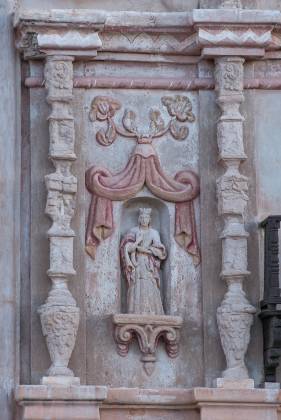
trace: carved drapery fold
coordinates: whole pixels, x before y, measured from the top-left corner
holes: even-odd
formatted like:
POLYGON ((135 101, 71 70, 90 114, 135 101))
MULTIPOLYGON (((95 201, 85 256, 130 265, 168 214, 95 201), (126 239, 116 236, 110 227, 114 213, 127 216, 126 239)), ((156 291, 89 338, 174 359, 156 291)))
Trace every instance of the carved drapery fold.
POLYGON ((67 285, 70 277, 76 274, 73 265, 73 239, 75 234, 70 225, 74 212, 77 187, 76 177, 71 172, 71 166, 76 157, 74 151, 75 136, 72 109, 73 69, 73 57, 65 56, 55 56, 51 55, 46 57, 45 76, 47 92, 47 101, 51 106, 51 113, 49 117, 49 131, 50 137, 49 156, 55 168, 55 172, 46 175, 45 180, 48 193, 45 211, 52 221, 52 225, 48 231, 50 246, 50 266, 48 274, 52 281, 52 286, 45 304, 39 308, 43 334, 46 338, 52 364, 48 372, 48 377, 44 377, 42 382, 64 384, 79 383, 79 378, 74 378, 73 372, 68 368, 68 363, 75 344, 79 321, 79 309, 67 285))
POLYGON ((89 213, 86 235, 86 251, 93 257, 95 256, 96 248, 101 241, 111 236, 114 226, 112 205, 112 201, 126 200, 137 194, 146 185, 151 192, 156 196, 164 200, 176 203, 175 224, 175 238, 178 244, 184 248, 193 257, 195 265, 200 262, 200 253, 197 238, 193 200, 199 195, 199 181, 197 175, 191 171, 182 171, 177 174, 174 179, 164 173, 161 167, 160 162, 152 146, 149 155, 145 155, 146 148, 139 144, 135 152, 124 169, 116 175, 112 175, 107 169, 93 166, 86 173, 86 184, 89 191, 92 195, 92 200, 89 213))
POLYGON ((253 322, 253 314, 257 311, 248 301, 242 287, 244 278, 249 275, 247 268, 247 240, 248 234, 245 230, 244 223, 244 214, 248 199, 248 179, 239 172, 240 163, 247 158, 244 151, 243 138, 243 123, 244 119, 240 113, 240 104, 244 101, 243 90, 243 67, 244 59, 237 57, 223 57, 215 59, 216 68, 215 72, 216 82, 216 88, 218 96, 217 102, 221 109, 222 113, 219 119, 217 129, 217 137, 220 161, 225 168, 225 172, 217 181, 217 192, 219 213, 224 221, 224 228, 221 235, 222 243, 222 269, 221 276, 226 281, 228 289, 220 306, 217 311, 217 320, 223 349, 226 357, 227 367, 222 376, 227 380, 236 381, 247 380, 249 376, 244 360, 250 338, 250 329, 253 322))

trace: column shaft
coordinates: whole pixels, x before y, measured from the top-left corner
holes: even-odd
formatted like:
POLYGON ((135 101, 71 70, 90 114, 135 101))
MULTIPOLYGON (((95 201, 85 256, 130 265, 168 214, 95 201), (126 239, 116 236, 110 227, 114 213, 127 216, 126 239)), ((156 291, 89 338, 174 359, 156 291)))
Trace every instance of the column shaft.
POLYGON ((240 173, 240 165, 247 157, 244 151, 243 136, 243 123, 244 119, 240 112, 240 106, 244 99, 243 92, 243 67, 244 59, 237 57, 224 57, 216 59, 215 75, 216 79, 217 102, 222 111, 217 126, 217 138, 220 163, 225 167, 225 172, 217 181, 218 211, 224 222, 224 228, 221 235, 222 243, 222 270, 221 275, 227 284, 227 291, 221 304, 217 311, 217 320, 223 349, 226 357, 227 367, 221 376, 232 381, 243 380, 250 378, 244 361, 244 357, 247 350, 250 338, 250 330, 253 320, 255 309, 248 301, 243 290, 243 281, 249 273, 247 269, 247 240, 248 234, 245 230, 244 223, 244 215, 248 199, 248 179, 240 173))

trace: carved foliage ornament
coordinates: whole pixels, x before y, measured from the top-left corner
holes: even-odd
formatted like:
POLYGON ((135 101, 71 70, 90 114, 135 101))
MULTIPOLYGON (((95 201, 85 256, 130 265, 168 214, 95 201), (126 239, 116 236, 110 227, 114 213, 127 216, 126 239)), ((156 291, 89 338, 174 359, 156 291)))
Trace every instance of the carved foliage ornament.
POLYGON ((226 62, 224 63, 219 63, 215 71, 215 77, 217 82, 217 86, 218 86, 223 90, 237 92, 241 93, 243 89, 243 72, 240 67, 235 64, 237 63, 226 62))
POLYGON ((71 89, 72 87, 72 72, 68 64, 62 61, 57 61, 56 64, 52 63, 48 66, 48 62, 45 69, 45 75, 49 84, 54 88, 61 89, 71 89))
POLYGON ((75 344, 79 321, 79 308, 75 306, 59 306, 43 305, 40 310, 41 321, 43 334, 46 338, 48 348, 52 364, 48 371, 48 376, 73 376, 73 372, 67 367, 72 352, 75 344))
MULTIPOLYGON (((91 121, 107 121, 107 130, 101 129, 96 133, 96 138, 99 143, 104 146, 109 146, 116 140, 117 134, 126 137, 139 138, 145 135, 137 129, 136 115, 134 111, 127 109, 124 113, 122 120, 122 128, 118 126, 114 120, 115 112, 122 108, 120 102, 109 97, 97 96, 92 102, 89 117, 91 121)), ((158 109, 150 109, 149 113, 150 123, 149 129, 145 136, 153 138, 162 136, 169 131, 176 140, 183 140, 187 138, 189 131, 188 126, 179 124, 186 122, 195 122, 195 117, 192 111, 192 105, 188 97, 180 95, 166 96, 162 98, 162 104, 166 107, 169 114, 172 117, 166 127, 161 113, 158 109)))

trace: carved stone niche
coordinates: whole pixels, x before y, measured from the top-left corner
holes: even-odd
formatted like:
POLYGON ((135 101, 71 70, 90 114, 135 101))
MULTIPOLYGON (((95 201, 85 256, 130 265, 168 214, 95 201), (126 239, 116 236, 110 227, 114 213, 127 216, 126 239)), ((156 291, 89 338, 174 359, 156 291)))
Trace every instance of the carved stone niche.
MULTIPOLYGON (((174 218, 170 211, 172 206, 159 199, 150 196, 148 191, 142 191, 139 196, 129 199, 122 204, 122 208, 120 226, 120 232, 121 238, 136 225, 139 208, 151 208, 151 227, 155 229, 159 232, 161 240, 167 251, 167 257, 161 262, 160 277, 160 291, 163 307, 165 313, 170 313, 171 309, 171 300, 174 298, 171 295, 171 269, 170 265, 171 261, 170 251, 171 245, 171 227, 170 225, 174 218)), ((128 310, 127 303, 127 283, 122 269, 121 278, 121 312, 125 314, 128 310)))
POLYGON ((169 309, 169 301, 171 297, 169 291, 170 267, 168 253, 170 246, 170 215, 166 204, 154 198, 148 197, 137 197, 124 203, 121 227, 120 257, 123 276, 122 280, 123 290, 122 308, 125 313, 113 315, 114 336, 117 346, 117 351, 120 356, 124 357, 128 354, 130 343, 136 338, 142 355, 141 359, 145 371, 149 376, 153 373, 156 360, 156 352, 158 343, 161 338, 164 342, 167 354, 172 358, 177 357, 179 351, 180 329, 182 325, 182 317, 165 315, 165 310, 169 309), (136 226, 136 220, 138 220, 138 226, 136 226))
POLYGON ((114 336, 117 346, 117 351, 120 356, 125 357, 128 353, 130 344, 134 338, 137 338, 140 350, 142 354, 141 359, 145 371, 149 376, 153 373, 156 360, 156 350, 160 338, 162 338, 165 344, 166 351, 169 357, 174 358, 178 356, 179 349, 180 331, 183 322, 181 317, 175 316, 165 316, 134 314, 117 314, 113 316, 114 332, 114 336))

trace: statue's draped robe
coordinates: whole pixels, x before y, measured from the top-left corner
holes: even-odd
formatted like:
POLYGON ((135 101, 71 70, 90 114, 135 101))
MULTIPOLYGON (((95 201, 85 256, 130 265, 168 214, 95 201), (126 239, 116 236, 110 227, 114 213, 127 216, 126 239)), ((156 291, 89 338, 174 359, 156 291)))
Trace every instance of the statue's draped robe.
POLYGON ((128 291, 127 294, 127 313, 162 315, 164 314, 161 297, 160 286, 160 262, 166 258, 166 253, 165 246, 161 243, 159 234, 156 230, 149 228, 144 230, 138 227, 131 230, 123 239, 120 245, 121 263, 127 282, 128 291), (151 252, 150 254, 136 250, 136 243, 143 248, 151 252), (128 267, 130 263, 132 268, 128 267))
POLYGON ((197 238, 193 200, 199 195, 199 181, 197 175, 189 170, 181 171, 173 178, 164 173, 155 150, 151 144, 138 144, 134 153, 123 170, 115 175, 105 168, 96 166, 89 168, 86 173, 86 186, 92 196, 88 219, 86 234, 86 250, 91 257, 95 258, 96 249, 101 241, 111 236, 114 226, 112 202, 126 200, 135 196, 145 185, 156 197, 176 204, 175 219, 175 238, 178 244, 184 248, 192 256, 196 265, 200 262, 200 253, 197 238))

